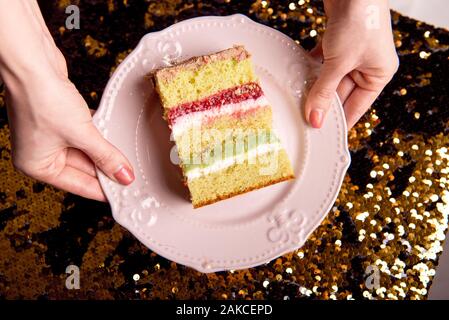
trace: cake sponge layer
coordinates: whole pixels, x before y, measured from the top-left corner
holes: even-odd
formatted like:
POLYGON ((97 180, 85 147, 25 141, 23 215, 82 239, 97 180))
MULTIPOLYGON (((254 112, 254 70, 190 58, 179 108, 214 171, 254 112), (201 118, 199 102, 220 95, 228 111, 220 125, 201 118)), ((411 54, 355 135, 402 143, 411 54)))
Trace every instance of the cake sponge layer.
POLYGON ((196 208, 206 205, 260 188, 283 181, 293 179, 294 175, 289 162, 286 152, 282 149, 277 151, 258 156, 255 162, 248 159, 244 163, 235 165, 223 170, 212 173, 187 181, 187 184, 190 191, 193 205, 196 208))
POLYGON ((271 131, 272 122, 272 109, 268 106, 250 110, 243 114, 232 114, 214 118, 203 121, 200 126, 192 127, 183 132, 184 133, 175 137, 175 142, 178 150, 178 154, 181 161, 186 162, 190 160, 192 156, 213 148, 218 143, 235 136, 250 135, 259 132, 271 131))
POLYGON ((207 56, 195 58, 194 62, 186 62, 176 67, 162 69, 155 72, 154 75, 155 84, 165 110, 170 109, 184 103, 199 100, 221 91, 225 89, 235 87, 247 83, 256 82, 257 78, 254 73, 249 55, 242 47, 229 48, 230 52, 224 51, 215 55, 213 59, 207 56))

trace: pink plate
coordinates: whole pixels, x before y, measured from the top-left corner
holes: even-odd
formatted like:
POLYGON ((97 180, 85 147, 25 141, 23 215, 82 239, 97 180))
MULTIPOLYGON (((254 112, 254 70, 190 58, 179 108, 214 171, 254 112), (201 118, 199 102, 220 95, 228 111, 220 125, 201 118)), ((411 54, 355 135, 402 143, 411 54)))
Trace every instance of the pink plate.
POLYGON ((95 124, 105 137, 124 152, 135 168, 136 181, 127 187, 114 183, 99 172, 100 182, 111 205, 114 218, 153 251, 169 259, 205 272, 239 269, 260 265, 302 246, 310 234, 320 223, 333 205, 350 161, 347 145, 346 126, 343 110, 337 96, 322 129, 311 129, 303 119, 303 92, 319 68, 294 41, 282 33, 253 21, 241 14, 224 17, 200 17, 178 23, 162 31, 145 35, 137 47, 120 65, 109 81, 94 119, 95 124), (161 107, 154 92, 144 76, 155 68, 194 56, 212 53, 235 45, 242 43, 253 56, 253 62, 263 88, 273 108, 275 129, 289 155, 294 167, 296 179, 265 188, 197 209, 193 209, 178 170, 171 160, 174 154, 169 130, 161 115, 161 107))

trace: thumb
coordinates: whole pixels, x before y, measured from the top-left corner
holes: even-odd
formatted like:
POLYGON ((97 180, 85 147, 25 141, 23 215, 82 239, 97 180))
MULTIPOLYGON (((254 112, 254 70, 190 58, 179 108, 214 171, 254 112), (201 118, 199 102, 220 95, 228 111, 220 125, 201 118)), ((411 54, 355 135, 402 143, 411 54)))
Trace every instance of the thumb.
POLYGON ((74 140, 74 145, 85 153, 103 173, 113 180, 123 185, 127 185, 133 182, 135 178, 132 167, 124 155, 114 146, 105 139, 93 124, 89 124, 88 129, 84 131, 84 134, 78 135, 75 142, 74 140))
POLYGON ((305 108, 305 116, 307 121, 315 128, 321 128, 325 117, 334 99, 337 88, 344 76, 344 73, 334 63, 324 62, 317 80, 314 83, 307 97, 305 108))
POLYGON ((309 51, 310 56, 315 59, 320 61, 321 63, 323 59, 323 53, 322 42, 320 39, 317 44, 313 49, 309 51))

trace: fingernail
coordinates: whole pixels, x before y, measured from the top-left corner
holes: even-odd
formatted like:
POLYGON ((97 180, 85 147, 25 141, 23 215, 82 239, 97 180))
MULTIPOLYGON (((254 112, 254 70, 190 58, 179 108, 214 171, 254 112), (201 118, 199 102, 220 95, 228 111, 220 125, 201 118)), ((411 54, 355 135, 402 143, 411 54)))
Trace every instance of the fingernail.
POLYGON ((321 128, 323 120, 324 112, 322 109, 313 109, 310 113, 309 117, 309 121, 313 128, 321 128))
POLYGON ((126 185, 128 185, 133 182, 135 178, 134 174, 132 170, 126 166, 121 166, 119 170, 116 172, 114 174, 115 179, 120 183, 126 185))

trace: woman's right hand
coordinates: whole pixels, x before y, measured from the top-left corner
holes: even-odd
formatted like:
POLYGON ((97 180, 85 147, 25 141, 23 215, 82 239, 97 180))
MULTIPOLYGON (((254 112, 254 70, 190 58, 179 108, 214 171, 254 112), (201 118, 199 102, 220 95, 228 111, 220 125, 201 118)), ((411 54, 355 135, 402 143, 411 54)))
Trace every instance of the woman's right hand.
POLYGON ((125 185, 130 184, 134 179, 133 169, 124 155, 104 138, 93 124, 91 112, 82 96, 68 78, 66 61, 54 42, 48 30, 35 0, 18 0, 12 1, 0 0, 0 38, 3 42, 0 46, 0 75, 6 86, 6 101, 11 135, 13 162, 17 169, 31 177, 53 185, 61 189, 89 198, 102 201, 106 200, 97 177, 95 167, 97 167, 111 179, 125 185))
POLYGON ((7 82, 7 108, 11 133, 13 161, 15 167, 27 175, 34 178, 53 185, 61 189, 95 200, 105 201, 105 197, 99 183, 95 170, 96 166, 110 178, 122 184, 130 184, 134 179, 132 167, 124 155, 101 135, 92 122, 91 112, 86 103, 74 85, 66 78, 44 76, 39 74, 30 76, 25 81, 7 82))
POLYGON ((38 76, 24 83, 8 84, 7 105, 12 140, 13 160, 15 167, 27 175, 34 178, 53 185, 61 189, 89 198, 105 202, 105 197, 99 183, 95 170, 96 166, 110 178, 122 184, 130 184, 134 179, 132 167, 124 155, 101 135, 92 122, 91 113, 84 100, 75 87, 68 79, 42 79, 38 76))

